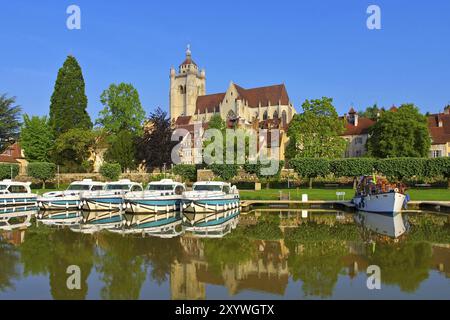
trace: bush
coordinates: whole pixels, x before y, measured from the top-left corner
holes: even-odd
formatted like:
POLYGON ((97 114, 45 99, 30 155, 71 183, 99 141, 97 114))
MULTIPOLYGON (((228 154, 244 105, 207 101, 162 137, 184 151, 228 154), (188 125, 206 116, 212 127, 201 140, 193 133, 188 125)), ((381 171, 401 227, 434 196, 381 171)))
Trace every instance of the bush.
POLYGON ((229 181, 237 175, 238 171, 238 166, 234 164, 213 164, 209 166, 215 175, 226 181, 229 181))
POLYGON ((375 164, 375 169, 380 173, 389 178, 401 180, 405 178, 418 177, 424 177, 427 173, 427 161, 430 159, 422 158, 389 158, 378 160, 375 164))
POLYGON ((298 158, 292 159, 289 162, 290 167, 296 171, 299 176, 309 179, 309 188, 312 189, 313 178, 319 177, 323 177, 330 173, 330 163, 328 160, 321 158, 298 158))
POLYGON ((173 173, 182 177, 183 180, 192 182, 196 181, 197 177, 197 169, 195 165, 184 164, 180 164, 173 167, 173 173))
POLYGON ((434 178, 438 176, 441 176, 447 178, 448 189, 449 187, 450 189, 450 158, 448 157, 444 157, 442 158, 438 158, 428 159, 426 163, 425 174, 426 177, 430 178, 434 178))
POLYGON ((120 164, 116 163, 105 163, 101 166, 100 170, 100 174, 106 179, 112 181, 117 181, 122 173, 122 169, 120 164))
POLYGON ((254 174, 259 179, 268 179, 279 180, 281 173, 282 170, 284 166, 284 161, 279 161, 278 169, 276 173, 273 175, 265 175, 262 171, 262 169, 266 168, 270 168, 271 164, 262 164, 258 159, 257 163, 251 164, 252 163, 247 163, 243 165, 243 168, 246 173, 250 174, 254 174))
POLYGON ((42 188, 45 189, 46 182, 54 178, 56 174, 56 166, 54 163, 40 162, 35 162, 33 163, 29 163, 28 166, 28 175, 31 177, 39 180, 42 181, 42 188))
POLYGON ((0 180, 7 179, 13 179, 18 175, 19 171, 19 165, 17 164, 0 164, 0 180), (12 176, 11 174, 12 172, 12 176))

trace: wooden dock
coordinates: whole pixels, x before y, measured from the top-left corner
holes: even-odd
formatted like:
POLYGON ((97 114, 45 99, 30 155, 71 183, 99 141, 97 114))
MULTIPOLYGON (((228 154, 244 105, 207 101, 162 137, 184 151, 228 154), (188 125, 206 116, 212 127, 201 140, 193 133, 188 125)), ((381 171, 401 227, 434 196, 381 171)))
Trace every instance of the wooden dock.
MULTIPOLYGON (((241 200, 241 207, 242 211, 247 212, 258 208, 283 209, 326 209, 348 211, 355 211, 356 209, 354 205, 349 201, 322 201, 324 200, 311 201, 281 200, 241 200)), ((408 204, 408 210, 415 210, 448 213, 450 213, 450 201, 410 201, 408 204)))

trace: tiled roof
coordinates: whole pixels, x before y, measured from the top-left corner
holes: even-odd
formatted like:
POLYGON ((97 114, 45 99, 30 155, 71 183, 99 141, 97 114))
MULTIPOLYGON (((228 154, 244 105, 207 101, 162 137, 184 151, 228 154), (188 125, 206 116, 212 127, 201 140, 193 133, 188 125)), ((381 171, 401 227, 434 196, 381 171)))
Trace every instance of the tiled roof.
POLYGON ((345 128, 344 136, 351 135, 357 135, 368 134, 368 131, 371 126, 375 124, 375 121, 372 120, 368 118, 360 117, 359 117, 358 121, 358 125, 356 126, 346 121, 345 128))
POLYGON ((192 118, 192 116, 181 116, 177 118, 175 124, 176 126, 180 126, 187 125, 189 124, 192 118))
POLYGON ((14 144, 8 147, 4 152, 5 153, 0 154, 0 162, 7 163, 17 163, 17 159, 21 159, 22 157, 22 151, 19 144, 18 143, 14 143, 14 144))
POLYGON ((218 93, 216 94, 212 94, 208 95, 200 96, 197 98, 196 107, 196 114, 199 113, 205 113, 207 108, 209 113, 210 112, 219 112, 219 106, 220 104, 223 100, 225 96, 225 93, 218 93))
POLYGON ((432 137, 432 144, 444 144, 450 142, 450 114, 433 114, 428 117, 428 125, 429 131, 432 137), (443 124, 439 127, 439 123, 443 124))

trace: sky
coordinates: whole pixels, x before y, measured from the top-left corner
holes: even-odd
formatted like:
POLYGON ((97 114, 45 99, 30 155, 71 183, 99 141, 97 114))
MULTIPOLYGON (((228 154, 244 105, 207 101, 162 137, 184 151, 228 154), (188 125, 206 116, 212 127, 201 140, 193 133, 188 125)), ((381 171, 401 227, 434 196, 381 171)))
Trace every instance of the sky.
POLYGON ((352 104, 358 111, 376 103, 380 106, 388 107, 405 103, 415 103, 424 112, 440 112, 450 101, 450 0, 415 1, 393 0, 311 0, 305 1, 229 0, 225 1, 209 0, 162 1, 118 0, 111 1, 99 0, 21 0, 11 1, 1 0, 0 13, 0 92, 16 97, 25 114, 48 115, 50 100, 58 71, 69 53, 74 55, 81 65, 85 79, 89 113, 94 120, 102 108, 99 96, 110 84, 124 82, 133 84, 138 90, 142 104, 148 114, 158 107, 168 110, 169 97, 169 71, 172 66, 176 68, 184 60, 186 45, 190 44, 194 61, 207 72, 207 94, 226 91, 231 80, 245 88, 284 83, 294 106, 299 112, 304 99, 332 97, 339 114, 347 112, 352 104), (66 25, 68 5, 77 4, 81 10, 81 30, 69 30, 66 25), (373 4, 381 8, 381 30, 368 30, 366 23, 368 18, 367 7, 373 4))

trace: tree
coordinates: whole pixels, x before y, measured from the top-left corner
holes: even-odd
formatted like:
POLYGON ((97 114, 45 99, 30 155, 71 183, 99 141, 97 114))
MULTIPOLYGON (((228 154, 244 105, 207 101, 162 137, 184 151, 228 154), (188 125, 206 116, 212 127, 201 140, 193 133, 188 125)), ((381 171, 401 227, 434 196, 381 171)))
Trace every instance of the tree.
POLYGON ((378 121, 369 130, 369 138, 367 144, 369 154, 374 157, 381 158, 410 157, 427 157, 429 153, 431 142, 430 134, 428 130, 427 119, 424 115, 420 114, 419 109, 412 104, 404 104, 395 110, 387 111, 383 113, 378 121))
POLYGON ((351 158, 347 159, 337 159, 330 161, 330 171, 337 177, 354 177, 354 183, 353 188, 356 189, 357 185, 357 176, 364 176, 373 174, 375 163, 376 160, 371 158, 351 158))
POLYGON ((100 174, 105 178, 111 181, 115 181, 118 180, 122 172, 122 169, 119 163, 105 163, 101 166, 100 170, 100 174))
POLYGON ((88 161, 92 149, 95 143, 96 137, 95 133, 91 130, 79 129, 72 129, 60 135, 56 140, 53 152, 53 157, 57 163, 63 165, 67 171, 72 172, 88 171, 91 165, 88 161))
POLYGON ((123 170, 130 169, 134 169, 136 165, 135 162, 135 152, 136 154, 135 145, 135 139, 129 131, 120 131, 114 138, 113 136, 112 142, 104 158, 109 162, 114 162, 120 164, 123 170))
POLYGON ((49 124, 47 117, 32 116, 31 119, 26 113, 23 117, 24 123, 23 121, 20 137, 20 143, 25 153, 26 158, 30 161, 46 162, 50 161, 50 152, 54 143, 53 133, 49 124))
POLYGON ((197 169, 195 165, 184 164, 180 164, 173 167, 173 173, 176 175, 181 176, 184 180, 191 181, 191 182, 196 181, 197 177, 197 169))
POLYGON ((72 56, 68 56, 62 67, 59 70, 51 100, 50 111, 50 125, 53 129, 55 138, 68 131, 75 128, 88 129, 92 129, 92 123, 89 115, 86 110, 87 106, 87 97, 85 93, 85 84, 81 68, 76 59, 72 56))
POLYGON ((17 164, 0 164, 0 180, 7 179, 13 179, 18 175, 19 171, 19 165, 17 164))
POLYGON ((288 159, 299 158, 336 158, 340 157, 344 154, 347 144, 346 140, 340 136, 345 131, 344 123, 339 117, 332 103, 332 99, 325 97, 321 99, 311 100, 307 100, 302 104, 303 113, 294 116, 288 130, 289 143, 286 150, 286 156, 288 159))
POLYGON ((145 112, 141 104, 138 92, 131 84, 120 83, 119 85, 111 84, 109 88, 102 93, 101 98, 101 102, 104 107, 100 112, 99 117, 96 122, 99 125, 103 126, 109 134, 117 134, 122 131, 128 131, 135 136, 138 136, 142 134, 142 125, 145 118, 145 112))
POLYGON ((16 104, 16 97, 8 97, 4 94, 0 96, 0 154, 10 145, 17 139, 19 130, 20 129, 19 116, 21 111, 21 107, 16 104))
POLYGON ((446 178, 448 183, 448 187, 450 190, 450 158, 448 157, 442 157, 440 158, 435 158, 429 159, 427 160, 426 169, 426 173, 425 175, 430 178, 433 178, 438 176, 442 176, 446 178))
POLYGON ((376 121, 381 115, 385 110, 384 108, 378 108, 377 104, 375 104, 371 107, 367 107, 365 111, 360 111, 359 114, 362 117, 368 118, 374 121, 376 121))
POLYGON ((46 182, 54 178, 56 173, 56 165, 52 163, 40 162, 34 162, 29 164, 27 169, 28 171, 28 175, 34 178, 42 181, 42 189, 45 189, 46 182))
POLYGON ((379 172, 388 177, 392 179, 402 180, 405 178, 410 178, 415 176, 419 177, 423 177, 426 175, 427 163, 428 159, 422 158, 391 158, 387 159, 381 159, 375 162, 375 169, 379 172))
POLYGON ((314 158, 298 158, 296 159, 291 159, 289 162, 290 167, 292 167, 299 176, 304 177, 309 179, 309 188, 312 189, 313 183, 313 178, 322 176, 323 177, 330 173, 330 165, 328 160, 321 158, 320 159, 314 158))
POLYGON ((166 112, 159 108, 158 108, 153 112, 151 113, 146 125, 146 129, 142 137, 138 138, 137 147, 137 159, 142 162, 144 162, 146 167, 149 169, 156 167, 162 167, 164 164, 169 165, 171 162, 171 152, 176 142, 171 142, 172 132, 170 118, 168 117, 166 112))

